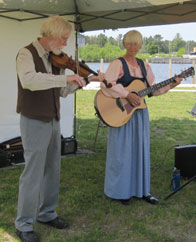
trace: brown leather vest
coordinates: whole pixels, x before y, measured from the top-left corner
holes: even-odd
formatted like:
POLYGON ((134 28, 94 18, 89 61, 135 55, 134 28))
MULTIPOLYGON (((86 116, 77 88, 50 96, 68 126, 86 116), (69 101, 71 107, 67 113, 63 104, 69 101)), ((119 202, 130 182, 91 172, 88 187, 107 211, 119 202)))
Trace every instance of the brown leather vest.
MULTIPOLYGON (((58 120, 60 120, 60 88, 53 88, 45 90, 33 91, 31 91, 27 89, 23 89, 20 81, 18 76, 18 94, 17 107, 16 111, 29 118, 34 119, 40 120, 46 122, 50 122, 54 117, 58 120)), ((36 49, 32 44, 29 45, 24 48, 27 48, 31 53, 32 54, 35 65, 36 72, 48 73, 47 72, 45 66, 36 49)), ((56 75, 58 75, 60 71, 59 69, 52 66, 52 73, 56 75)))

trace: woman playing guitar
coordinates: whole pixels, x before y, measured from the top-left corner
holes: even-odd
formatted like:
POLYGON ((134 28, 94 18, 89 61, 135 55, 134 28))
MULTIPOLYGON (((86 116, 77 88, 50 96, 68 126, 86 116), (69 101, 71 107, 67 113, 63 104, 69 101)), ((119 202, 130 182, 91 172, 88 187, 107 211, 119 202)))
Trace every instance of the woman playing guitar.
MULTIPOLYGON (((110 198, 118 200, 125 205, 129 204, 131 197, 143 198, 146 201, 152 204, 157 204, 159 200, 150 194, 150 134, 148 109, 146 107, 142 109, 137 109, 129 120, 123 125, 119 127, 109 127, 106 166, 105 182, 104 189, 105 194, 110 198)), ((141 81, 147 86, 151 86, 156 83, 154 81, 155 77, 149 64, 135 57, 141 48, 143 42, 141 33, 135 30, 133 30, 126 33, 123 40, 123 43, 126 50, 126 54, 110 63, 105 75, 107 81, 112 82, 112 88, 106 88, 102 82, 101 86, 102 92, 107 96, 117 98, 124 98, 134 107, 140 105, 140 97, 135 93, 125 88, 137 79, 141 81)), ((153 95, 156 96, 167 92, 181 82, 181 78, 176 77, 174 83, 154 92, 153 95)))

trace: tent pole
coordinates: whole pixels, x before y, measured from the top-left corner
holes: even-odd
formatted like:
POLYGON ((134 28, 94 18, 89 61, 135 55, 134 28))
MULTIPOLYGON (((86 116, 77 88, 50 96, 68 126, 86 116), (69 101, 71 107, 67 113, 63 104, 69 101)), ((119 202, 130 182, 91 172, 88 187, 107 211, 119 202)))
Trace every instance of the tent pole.
MULTIPOLYGON (((77 67, 77 74, 79 74, 79 67, 78 52, 78 24, 76 23, 74 23, 75 29, 75 59, 77 67)), ((74 131, 73 129, 74 138, 76 138, 76 108, 77 100, 76 91, 74 94, 74 131)))
MULTIPOLYGON (((75 58, 77 70, 77 74, 79 75, 79 68, 78 51, 78 39, 79 23, 79 13, 78 9, 77 0, 74 0, 75 10, 76 11, 75 18, 74 26, 75 28, 75 58)), ((74 138, 76 138, 76 109, 77 99, 77 95, 75 91, 74 96, 74 131, 73 129, 74 138)))

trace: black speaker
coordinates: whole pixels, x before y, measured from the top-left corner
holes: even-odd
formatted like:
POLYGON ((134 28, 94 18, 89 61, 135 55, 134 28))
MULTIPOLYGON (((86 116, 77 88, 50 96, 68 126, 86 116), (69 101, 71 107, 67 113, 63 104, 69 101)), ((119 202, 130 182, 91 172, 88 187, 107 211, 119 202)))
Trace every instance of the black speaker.
POLYGON ((75 137, 71 136, 72 137, 63 138, 63 136, 61 136, 61 155, 74 154, 76 153, 77 149, 77 141, 75 137))
POLYGON ((182 177, 190 178, 196 175, 196 145, 184 145, 186 146, 181 146, 175 147, 175 167, 180 170, 180 173, 182 177))

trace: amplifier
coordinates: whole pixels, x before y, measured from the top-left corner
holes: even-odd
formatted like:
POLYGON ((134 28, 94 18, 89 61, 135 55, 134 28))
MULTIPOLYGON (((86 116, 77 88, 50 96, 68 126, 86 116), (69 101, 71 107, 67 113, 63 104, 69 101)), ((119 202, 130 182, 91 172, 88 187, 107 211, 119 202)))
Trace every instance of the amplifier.
POLYGON ((16 149, 12 149, 8 151, 10 155, 10 157, 11 163, 16 164, 20 163, 24 163, 25 162, 24 157, 24 151, 22 147, 22 149, 20 148, 21 149, 14 148, 16 149))
POLYGON ((77 142, 76 138, 72 136, 71 137, 63 138, 61 135, 61 155, 74 154, 76 153, 77 149, 77 142))
POLYGON ((5 167, 10 165, 10 163, 9 154, 7 152, 1 151, 0 152, 0 168, 5 167))
POLYGON ((180 173, 182 177, 192 178, 195 174, 196 176, 196 145, 184 145, 186 146, 181 146, 175 147, 175 167, 180 170, 180 173))

